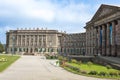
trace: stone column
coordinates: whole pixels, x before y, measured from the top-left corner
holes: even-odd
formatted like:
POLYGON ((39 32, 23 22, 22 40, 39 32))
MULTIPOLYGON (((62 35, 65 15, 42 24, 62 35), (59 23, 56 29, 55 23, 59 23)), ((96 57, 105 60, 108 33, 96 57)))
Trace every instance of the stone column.
POLYGON ((41 37, 40 40, 41 38, 40 44, 42 45, 40 45, 42 49, 43 45, 43 35, 39 36, 41 37))
POLYGON ((21 46, 23 46, 22 42, 23 38, 22 39, 23 36, 21 34, 21 46))
POLYGON ((30 53, 30 49, 32 48, 28 48, 28 53, 30 53))
POLYGON ((39 53, 39 48, 37 48, 38 51, 37 52, 39 53))
POLYGON ((114 56, 115 56, 115 22, 112 22, 112 45, 111 46, 112 50, 111 55, 114 56))
MULTIPOLYGON (((95 41, 96 45, 96 50, 95 48, 96 52, 95 55, 99 54, 98 53, 98 27, 96 27, 96 43, 95 41)), ((87 45, 87 44, 86 43, 86 45, 87 45)))
POLYGON ((109 28, 110 24, 108 23, 107 23, 107 54, 105 55, 109 56, 110 54, 109 50, 110 46, 110 45, 109 42, 110 44, 109 39, 109 28))
POLYGON ((33 47, 32 49, 32 53, 34 53, 35 52, 35 48, 33 47))
POLYGON ((27 35, 25 35, 25 46, 27 46, 27 35))
POLYGON ((59 47, 58 44, 59 44, 58 41, 58 35, 56 33, 56 46, 55 53, 57 53, 57 48, 59 47))
MULTIPOLYGON (((120 38, 119 39, 118 41, 117 44, 118 42, 117 47, 117 56, 120 57, 120 38)), ((118 21, 118 28, 120 31, 120 18, 118 21)), ((120 32, 118 33, 120 34, 120 32)), ((118 36, 120 37, 120 35, 118 36)))
POLYGON ((33 35, 33 47, 35 47, 35 35, 33 35))
POLYGON ((31 46, 31 35, 29 35, 29 46, 31 46))
POLYGON ((100 42, 100 26, 98 26, 98 54, 102 53, 101 52, 101 50, 100 47, 101 49, 100 42))
POLYGON ((17 53, 19 53, 19 46, 17 49, 17 53))
POLYGON ((16 39, 17 43, 16 46, 18 46, 18 34, 17 37, 17 41, 16 39))
POLYGON ((105 55, 105 25, 102 25, 102 55, 105 55))
POLYGON ((29 35, 29 39, 28 48, 28 53, 30 53, 30 51, 31 47, 30 49, 31 43, 31 35, 29 35))
POLYGON ((33 50, 32 52, 34 53, 36 51, 34 50, 35 44, 35 35, 33 35, 33 44, 32 42, 33 46, 32 44, 33 50))
POLYGON ((46 32, 46 53, 48 53, 48 48, 47 50, 48 44, 47 46, 48 42, 47 44, 48 40, 47 39, 48 37, 46 32))
POLYGON ((37 45, 39 48, 39 35, 37 35, 37 45))
POLYGON ((43 53, 43 35, 41 35, 41 43, 40 41, 41 45, 41 50, 42 48, 41 53, 43 53))

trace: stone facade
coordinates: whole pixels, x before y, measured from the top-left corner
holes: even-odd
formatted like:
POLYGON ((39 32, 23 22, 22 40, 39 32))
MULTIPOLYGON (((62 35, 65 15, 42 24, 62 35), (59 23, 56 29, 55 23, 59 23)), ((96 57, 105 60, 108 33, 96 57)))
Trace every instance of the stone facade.
POLYGON ((86 40, 86 36, 85 38, 86 34, 87 33, 76 33, 72 34, 66 34, 64 37, 63 44, 61 48, 62 48, 61 52, 63 52, 61 53, 67 56, 68 55, 85 55, 86 51, 85 53, 86 40))
POLYGON ((86 51, 88 55, 95 55, 97 54, 105 56, 120 56, 120 7, 115 6, 107 5, 102 4, 98 10, 90 21, 86 23, 86 28, 85 26, 86 30, 86 51))
POLYGON ((10 30, 10 31, 6 33, 6 52, 9 53, 25 54, 37 54, 52 53, 58 53, 58 49, 61 47, 61 43, 62 37, 64 34, 65 33, 59 32, 56 30, 49 30, 45 29, 45 30, 37 28, 37 29, 30 30, 24 29, 26 30, 20 29, 22 30, 10 30))
POLYGON ((6 40, 7 38, 6 44, 6 48, 7 46, 6 52, 11 53, 25 53, 29 54, 34 53, 34 54, 43 53, 59 53, 67 55, 82 55, 84 54, 93 56, 94 55, 113 56, 120 56, 120 7, 102 4, 98 10, 90 21, 86 23, 85 30, 86 28, 86 33, 67 34, 65 33, 59 32, 56 30, 47 30, 40 29, 42 30, 37 29, 29 30, 10 30, 10 31, 6 33, 6 40))

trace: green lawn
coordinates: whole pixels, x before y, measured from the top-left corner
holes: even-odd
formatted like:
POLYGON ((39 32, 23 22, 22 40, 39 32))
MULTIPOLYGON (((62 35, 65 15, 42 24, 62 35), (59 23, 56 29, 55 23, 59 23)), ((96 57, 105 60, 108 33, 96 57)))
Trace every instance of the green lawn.
POLYGON ((8 55, 0 55, 0 72, 2 72, 4 70, 14 62, 18 59, 20 58, 20 56, 16 56, 8 55))
POLYGON ((93 64, 89 65, 86 63, 76 64, 78 63, 74 63, 70 62, 72 63, 66 62, 66 65, 69 65, 74 67, 76 67, 71 69, 71 67, 69 67, 65 66, 64 68, 69 71, 74 73, 83 75, 96 77, 103 78, 107 78, 120 79, 120 76, 118 75, 120 72, 120 70, 115 69, 111 68, 112 69, 107 69, 107 67, 105 66, 100 65, 92 63, 93 64), (98 73, 96 74, 92 74, 94 75, 90 74, 88 74, 92 71, 96 71, 98 73), (112 74, 110 73, 115 73, 116 74, 117 72, 117 77, 116 75, 112 75, 112 76, 108 74, 112 74), (101 72, 105 72, 105 73, 104 77, 103 74, 101 75, 100 76, 101 72), (81 71, 77 72, 78 68, 80 70, 81 71), (77 68, 77 69, 76 70, 76 68, 77 68))
POLYGON ((80 65, 73 63, 67 63, 67 64, 80 68, 80 70, 87 71, 88 72, 93 71, 97 71, 98 73, 101 72, 106 72, 106 73, 119 71, 120 70, 112 69, 108 69, 104 66, 96 64, 94 64, 90 65, 90 66, 84 63, 80 65))

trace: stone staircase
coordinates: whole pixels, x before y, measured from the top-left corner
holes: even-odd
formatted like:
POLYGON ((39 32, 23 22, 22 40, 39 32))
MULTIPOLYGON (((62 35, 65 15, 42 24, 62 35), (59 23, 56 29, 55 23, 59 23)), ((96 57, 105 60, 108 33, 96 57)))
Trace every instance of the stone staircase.
POLYGON ((101 57, 101 58, 111 62, 114 63, 119 64, 120 66, 120 58, 118 57, 101 57))
POLYGON ((112 67, 120 70, 120 58, 118 57, 107 57, 99 56, 94 58, 96 59, 94 60, 99 60, 97 61, 104 65, 108 64, 112 66, 112 67))

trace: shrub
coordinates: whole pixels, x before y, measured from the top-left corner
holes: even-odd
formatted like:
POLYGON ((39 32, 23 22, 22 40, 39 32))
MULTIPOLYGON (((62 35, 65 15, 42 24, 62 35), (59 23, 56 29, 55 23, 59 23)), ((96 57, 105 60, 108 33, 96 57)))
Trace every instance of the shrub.
POLYGON ((93 75, 97 75, 99 73, 96 71, 91 71, 87 74, 93 75))
POLYGON ((56 64, 60 63, 58 62, 60 61, 56 61, 56 64))
POLYGON ((62 56, 58 56, 58 58, 61 62, 63 59, 63 57, 62 56))
POLYGON ((113 68, 109 65, 106 65, 107 69, 111 69, 113 68))
POLYGON ((67 61, 67 58, 65 57, 62 59, 65 61, 67 61))
POLYGON ((87 71, 81 71, 82 74, 87 74, 87 71))
POLYGON ((0 59, 0 62, 2 62, 2 59, 0 59))
POLYGON ((100 76, 104 76, 108 74, 105 72, 100 72, 99 74, 100 76))
POLYGON ((67 67, 74 71, 79 72, 80 72, 80 69, 74 66, 68 65, 67 63, 66 67, 67 67))
POLYGON ((60 60, 59 59, 59 64, 62 65, 62 61, 60 60))
POLYGON ((5 58, 0 58, 0 62, 6 62, 8 60, 5 58))
POLYGON ((57 55, 45 54, 46 59, 57 59, 57 55))
POLYGON ((109 75, 112 76, 119 76, 118 72, 110 72, 109 75))
POLYGON ((73 63, 77 63, 77 60, 73 59, 70 61, 73 63))
POLYGON ((81 65, 82 63, 82 61, 78 61, 77 64, 81 65))
POLYGON ((120 76, 120 70, 118 73, 118 76, 120 76))
POLYGON ((53 56, 50 56, 50 59, 53 59, 53 56))
POLYGON ((88 63, 87 61, 87 65, 90 66, 93 64, 93 63, 89 61, 88 63))

